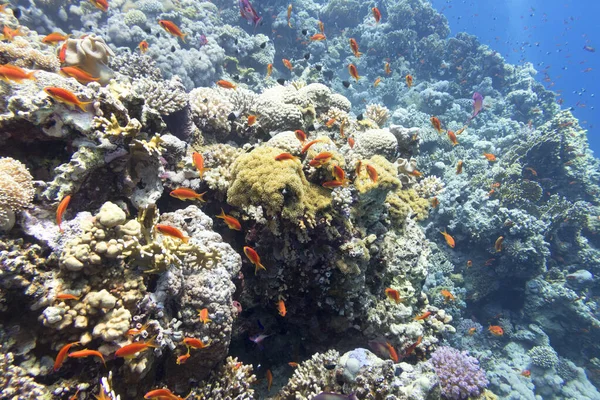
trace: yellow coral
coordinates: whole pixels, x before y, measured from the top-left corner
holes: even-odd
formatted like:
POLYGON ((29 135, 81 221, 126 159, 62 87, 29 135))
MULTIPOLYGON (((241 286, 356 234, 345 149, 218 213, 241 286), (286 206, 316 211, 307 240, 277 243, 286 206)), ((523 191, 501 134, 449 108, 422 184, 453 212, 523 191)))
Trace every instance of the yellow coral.
POLYGON ((258 147, 248 154, 244 154, 237 158, 232 167, 232 183, 227 194, 227 200, 229 204, 242 208, 246 206, 262 206, 267 215, 274 216, 280 215, 285 219, 294 221, 303 216, 313 219, 317 212, 329 206, 331 202, 330 192, 307 181, 302 169, 302 164, 296 160, 275 161, 275 157, 282 151, 271 147, 258 147))
POLYGON ((30 205, 34 195, 33 178, 23 163, 8 157, 6 158, 0 158, 0 229, 10 229, 14 222, 14 213, 30 205))
POLYGON ((426 199, 420 197, 417 192, 413 189, 404 190, 400 189, 389 193, 386 198, 386 202, 389 206, 389 214, 392 224, 396 226, 402 226, 409 215, 414 213, 417 220, 422 220, 428 217, 429 203, 426 199))
POLYGON ((374 189, 382 189, 386 191, 394 190, 402 185, 397 175, 397 168, 383 157, 375 154, 370 160, 362 160, 362 167, 359 174, 354 182, 357 190, 361 195, 374 189), (377 171, 378 177, 377 182, 374 182, 369 176, 366 169, 366 165, 371 165, 377 171))

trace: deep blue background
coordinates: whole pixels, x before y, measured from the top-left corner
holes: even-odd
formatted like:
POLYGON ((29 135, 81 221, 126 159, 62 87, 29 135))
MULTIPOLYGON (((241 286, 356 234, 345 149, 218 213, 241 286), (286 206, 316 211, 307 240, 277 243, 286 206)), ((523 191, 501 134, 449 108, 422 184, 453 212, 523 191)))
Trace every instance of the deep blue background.
POLYGON ((600 94, 600 0, 533 0, 529 1, 513 0, 431 0, 432 4, 448 18, 453 35, 462 31, 475 35, 483 43, 502 53, 508 62, 514 64, 532 62, 538 71, 537 78, 548 88, 557 92, 557 99, 564 99, 563 108, 573 107, 573 113, 579 119, 582 126, 587 129, 590 146, 597 156, 600 152, 600 117, 598 113, 598 98, 600 94), (586 44, 595 48, 597 52, 590 52, 583 49, 586 44), (589 67, 593 70, 584 73, 589 67))

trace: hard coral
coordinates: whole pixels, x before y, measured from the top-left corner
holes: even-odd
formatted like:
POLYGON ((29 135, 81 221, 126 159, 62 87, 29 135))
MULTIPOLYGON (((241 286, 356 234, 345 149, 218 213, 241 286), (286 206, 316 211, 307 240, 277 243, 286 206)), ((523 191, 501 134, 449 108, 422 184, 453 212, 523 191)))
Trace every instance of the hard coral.
POLYGON ((200 396, 199 398, 218 400, 234 399, 239 400, 254 399, 254 391, 251 386, 256 380, 256 376, 253 374, 252 365, 244 365, 235 358, 229 356, 221 366, 213 371, 208 379, 202 382, 200 386, 192 392, 194 396, 200 396))
POLYGON ((15 213, 29 206, 33 200, 34 192, 32 177, 25 165, 20 162, 9 157, 5 158, 0 158, 0 230, 9 230, 14 224, 15 213))
POLYGON ((451 347, 443 346, 437 349, 432 355, 430 362, 432 363, 439 380, 442 391, 442 395, 446 398, 456 400, 478 396, 482 393, 484 388, 488 385, 488 381, 483 370, 480 368, 478 360, 468 355, 466 351, 461 352, 451 347))
POLYGON ((95 77, 98 77, 101 84, 107 84, 110 79, 113 75, 113 71, 107 66, 109 61, 110 57, 115 56, 113 52, 103 39, 93 33, 84 37, 77 39, 70 38, 66 40, 67 45, 65 57, 65 64, 68 66, 77 66, 95 77))

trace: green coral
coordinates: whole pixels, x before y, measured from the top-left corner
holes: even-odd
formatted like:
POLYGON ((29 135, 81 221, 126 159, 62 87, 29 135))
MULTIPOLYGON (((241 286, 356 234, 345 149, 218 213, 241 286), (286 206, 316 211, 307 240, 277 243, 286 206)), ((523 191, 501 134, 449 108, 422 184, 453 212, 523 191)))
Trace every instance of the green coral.
POLYGON ((425 199, 419 196, 417 192, 413 189, 404 190, 400 189, 387 194, 386 201, 389 207, 389 216, 393 225, 399 227, 403 226, 404 222, 409 215, 414 213, 417 220, 421 221, 428 217, 429 206, 429 202, 425 199))
POLYGON ((274 216, 280 215, 285 219, 294 221, 303 216, 313 220, 317 212, 330 206, 331 200, 329 191, 310 183, 306 178, 299 160, 276 161, 275 157, 280 154, 281 150, 270 147, 260 147, 238 157, 232 166, 232 183, 227 193, 227 202, 233 206, 243 208, 249 206, 261 206, 265 211, 267 215, 274 216))

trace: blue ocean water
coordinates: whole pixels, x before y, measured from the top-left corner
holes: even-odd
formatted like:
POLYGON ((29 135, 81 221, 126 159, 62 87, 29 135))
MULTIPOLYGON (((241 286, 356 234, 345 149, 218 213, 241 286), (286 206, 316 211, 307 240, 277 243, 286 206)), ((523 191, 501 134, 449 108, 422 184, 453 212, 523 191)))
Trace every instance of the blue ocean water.
POLYGON ((600 68, 600 31, 597 24, 597 16, 600 11, 600 2, 573 0, 528 1, 512 0, 498 1, 432 0, 432 4, 448 18, 452 35, 463 31, 478 37, 479 41, 502 53, 508 62, 516 64, 531 62, 538 71, 538 79, 544 83, 545 87, 557 92, 557 100, 564 99, 563 108, 573 107, 573 113, 588 130, 590 147, 597 155, 600 150, 600 118, 597 111, 600 88, 599 74, 600 68), (584 46, 591 46, 598 51, 592 52, 584 50, 584 46))

